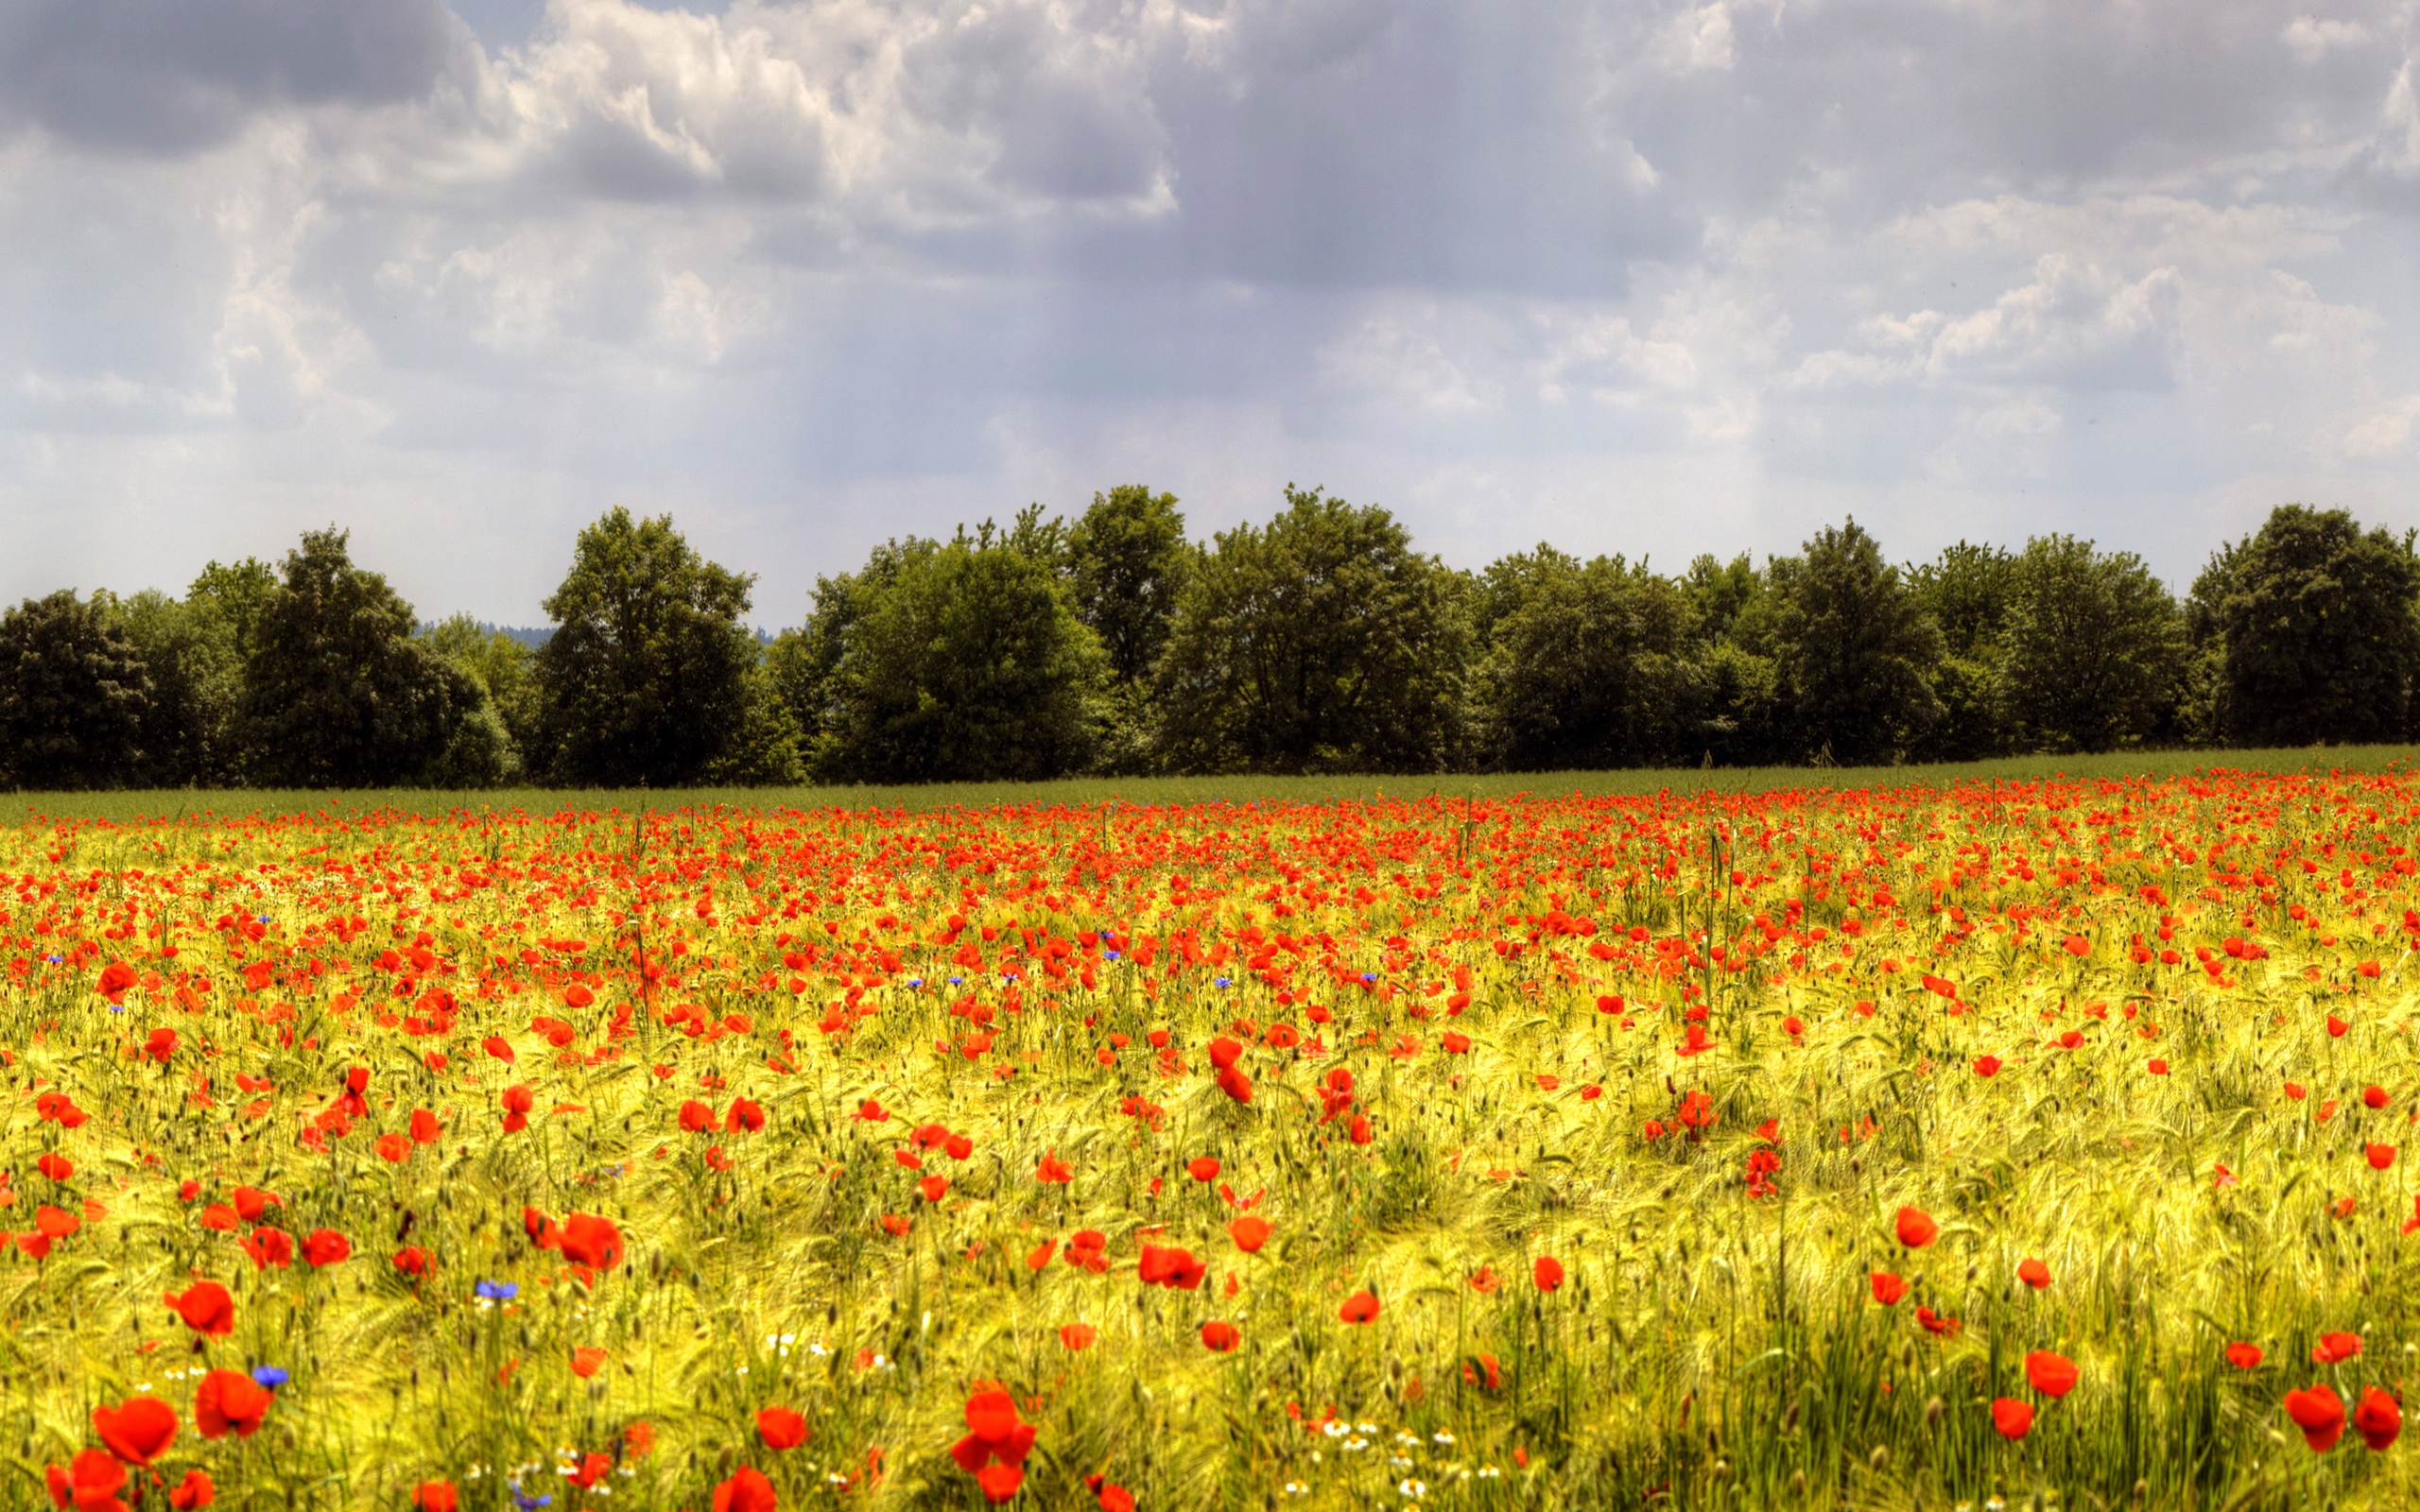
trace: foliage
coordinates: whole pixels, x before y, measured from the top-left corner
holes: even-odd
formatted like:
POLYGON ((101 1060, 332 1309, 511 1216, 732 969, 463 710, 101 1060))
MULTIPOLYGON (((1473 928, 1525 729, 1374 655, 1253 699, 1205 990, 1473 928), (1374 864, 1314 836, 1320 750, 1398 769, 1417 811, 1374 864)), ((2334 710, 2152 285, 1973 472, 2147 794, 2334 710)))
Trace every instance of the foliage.
POLYGON ((558 627, 533 659, 538 698, 538 764, 558 782, 665 786, 698 782, 726 758, 726 747, 751 725, 758 650, 744 623, 753 575, 732 573, 702 558, 674 528, 668 516, 636 519, 617 506, 579 533, 568 574, 544 607, 558 627))
POLYGON ((2141 741, 2173 720, 2186 649, 2183 621, 2172 599, 2138 557, 2131 553, 2098 553, 2090 542, 2055 535, 2033 539, 2017 560, 2006 607, 2000 676, 2008 716, 2033 749, 2100 751, 2141 741))
POLYGON ((1693 627, 1691 597, 1678 585, 1617 558, 1581 561, 1542 543, 1535 551, 1501 560, 1487 571, 1478 595, 1490 605, 1487 651, 1478 678, 1487 765, 1519 770, 1563 770, 1675 765, 1703 748, 1702 677, 1688 656, 1693 627))
POLYGON ((464 719, 476 708, 478 690, 471 679, 414 643, 415 612, 379 575, 354 566, 347 550, 348 533, 331 529, 304 533, 300 548, 286 554, 279 584, 261 600, 253 616, 241 717, 248 772, 258 782, 297 787, 372 786, 411 783, 452 745, 464 719))
POLYGON ((2399 539, 2377 527, 2364 533, 2348 512, 2289 505, 2276 508, 2257 533, 2216 554, 2194 585, 2192 617, 2197 642, 2222 646, 2213 715, 2220 733, 2227 740, 2284 744, 2368 741, 2400 736, 2406 728, 2414 668, 2420 662, 2420 569, 2410 534, 2399 539))
POLYGON ((1068 531, 1067 551, 1075 606, 1080 618, 1100 639, 1115 682, 1139 685, 1149 679, 1168 640, 1176 605, 1189 574, 1193 552, 1184 536, 1184 519, 1172 493, 1153 494, 1142 485, 1125 485, 1095 496, 1092 505, 1068 531))
POLYGON ((1178 769, 1205 772, 1437 771, 1451 769, 1461 758, 1462 680, 1470 641, 1455 576, 1434 558, 1412 552, 1408 532, 1381 507, 1360 507, 1288 486, 1288 508, 1266 526, 1244 525, 1218 534, 1185 591, 1157 679, 1165 764, 1178 769))
POLYGON ((152 692, 140 654, 98 601, 83 601, 73 590, 61 590, 0 613, 0 780, 21 788, 60 789, 124 785, 141 773, 152 692))
POLYGON ((240 717, 245 674, 238 631, 219 598, 199 592, 181 601, 154 589, 123 597, 95 593, 95 602, 125 636, 143 663, 151 686, 150 707, 145 719, 142 759, 131 782, 149 787, 233 786, 243 778, 240 717))
POLYGON ((819 702, 814 767, 828 779, 856 782, 1048 778, 1081 769, 1090 759, 1101 714, 1096 701, 1108 669, 1099 643, 1080 620, 1047 552, 1036 555, 987 534, 942 544, 917 541, 886 548, 861 576, 819 589, 817 626, 783 657, 792 686, 808 679, 817 655, 829 657, 819 702))
POLYGON ((1995 662, 2020 588, 2020 558, 2001 547, 1972 544, 1962 541, 1943 550, 1935 559, 1907 571, 1908 585, 1921 610, 1930 616, 1943 633, 1945 654, 1979 666, 1995 662))
POLYGON ((1806 751, 1844 765, 1887 759, 1940 717, 1942 708, 1927 680, 1944 651, 1941 634, 1895 569, 1886 563, 1876 542, 1852 520, 1841 527, 1826 527, 1805 544, 1802 567, 1792 574, 1776 619, 1777 665, 1797 736, 1806 751))

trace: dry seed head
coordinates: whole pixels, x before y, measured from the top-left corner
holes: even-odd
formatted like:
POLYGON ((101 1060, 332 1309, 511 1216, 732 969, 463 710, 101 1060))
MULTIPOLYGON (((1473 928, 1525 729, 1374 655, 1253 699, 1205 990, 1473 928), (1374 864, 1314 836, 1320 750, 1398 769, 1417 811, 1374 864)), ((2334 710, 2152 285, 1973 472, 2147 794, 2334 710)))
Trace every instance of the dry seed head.
POLYGON ((1872 1452, 1869 1461, 1871 1468, 1878 1473, 1887 1469, 1891 1459, 1891 1452, 1888 1445, 1876 1445, 1872 1452))

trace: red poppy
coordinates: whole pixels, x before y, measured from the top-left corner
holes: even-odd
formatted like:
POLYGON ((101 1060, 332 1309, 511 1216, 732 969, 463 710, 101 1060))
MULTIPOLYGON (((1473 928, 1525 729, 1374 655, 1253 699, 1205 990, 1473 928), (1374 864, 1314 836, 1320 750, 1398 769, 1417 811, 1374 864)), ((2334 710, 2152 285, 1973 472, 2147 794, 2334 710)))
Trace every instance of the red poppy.
POLYGON ((1198 1288, 1206 1273, 1206 1266, 1184 1248, 1146 1244, 1142 1247, 1138 1267, 1138 1276, 1145 1284, 1159 1284, 1177 1289, 1191 1290, 1198 1288))
POLYGON ((157 1062, 164 1064, 172 1058, 180 1045, 180 1036, 174 1028, 163 1026, 151 1030, 144 1046, 145 1054, 157 1062))
POLYGON ((2365 1157, 2369 1165, 2375 1170, 2385 1171, 2393 1165, 2396 1155, 2396 1146, 2381 1143, 2372 1142, 2365 1144, 2365 1157))
POLYGON ((560 1229, 558 1244, 565 1259, 573 1263, 610 1271, 619 1264, 625 1254, 624 1240, 616 1225, 610 1219, 600 1215, 573 1212, 565 1217, 560 1229))
POLYGON ((1381 1303, 1375 1296, 1368 1292, 1359 1292, 1349 1297, 1340 1308, 1340 1319, 1350 1324, 1366 1324, 1374 1321, 1381 1310, 1381 1303))
POLYGON ((458 1512, 458 1490, 451 1482, 442 1480, 422 1482, 415 1487, 412 1499, 414 1506, 422 1512, 458 1512))
POLYGON ((2067 1395, 2078 1383, 2079 1372, 2075 1363, 2062 1355, 2048 1351, 2033 1351, 2025 1356, 2024 1366, 2030 1385, 2038 1393, 2055 1400, 2067 1395))
POLYGON ((182 1294, 164 1294, 164 1301, 196 1332, 221 1338, 232 1332, 234 1321, 234 1307, 232 1296, 224 1286, 214 1280, 196 1280, 182 1294))
POLYGON ((798 1447, 807 1439, 806 1422, 803 1415, 793 1409, 780 1406, 769 1406, 756 1413, 755 1421, 760 1439, 771 1450, 785 1451, 798 1447))
POLYGON ((1214 1158, 1199 1157, 1189 1161, 1186 1168, 1188 1174, 1196 1182, 1206 1183, 1212 1181, 1219 1175, 1221 1169, 1220 1162, 1214 1158))
POLYGON ((1072 1181, 1072 1169, 1056 1159, 1054 1154, 1046 1152, 1038 1164, 1035 1173, 1036 1180, 1046 1183, 1064 1184, 1072 1181))
POLYGON ((190 1512, 194 1509, 209 1505, 215 1502, 215 1485, 206 1471, 192 1468, 177 1485, 169 1488, 168 1496, 171 1506, 178 1512, 190 1512))
POLYGON ((238 1371, 216 1369, 207 1373, 197 1391, 195 1413, 197 1430, 207 1439, 217 1439, 232 1431, 246 1439, 255 1435, 274 1399, 272 1392, 238 1371))
POLYGON ((1909 1283, 1904 1278, 1893 1273, 1875 1271, 1870 1276, 1872 1294, 1876 1302, 1886 1307, 1893 1306, 1904 1297, 1909 1288, 1909 1283))
POLYGON ((1487 1265, 1482 1265, 1469 1280, 1469 1283, 1473 1289, 1484 1295, 1494 1293, 1500 1284, 1500 1280, 1487 1265))
POLYGON ((125 1467, 104 1450, 87 1449, 77 1454, 68 1468, 48 1467, 45 1473, 50 1494, 58 1508, 77 1507, 81 1512, 126 1512, 126 1503, 117 1497, 129 1482, 125 1467))
POLYGON ((2000 1397, 1992 1402, 1992 1415, 1995 1429, 2005 1438, 2014 1441, 2025 1438, 2033 1425, 2034 1408, 2028 1402, 2000 1397))
POLYGON ((988 1501, 995 1504, 1007 1502, 1014 1497, 1021 1485, 1024 1473, 1020 1465, 996 1462, 977 1471, 975 1476, 977 1486, 988 1501))
POLYGON ((717 1121, 715 1112, 711 1105, 693 1099, 683 1101, 678 1113, 679 1125, 683 1131, 693 1133, 710 1132, 715 1128, 717 1121))
POLYGON ((1903 1206, 1896 1211, 1895 1231, 1898 1242, 1908 1248, 1922 1248, 1933 1243, 1938 1236, 1939 1226, 1931 1216, 1921 1210, 1903 1206))
POLYGON ((409 1136, 415 1143, 425 1145, 437 1143, 441 1135, 441 1125, 434 1113, 426 1108, 413 1110, 408 1122, 409 1136))
POLYGON ((1203 1325, 1201 1334, 1204 1346, 1216 1352, 1228 1352, 1236 1349, 1239 1341, 1239 1332, 1231 1323, 1215 1320, 1203 1325))
POLYGON ((581 1379, 591 1379, 603 1367, 609 1358, 608 1351, 601 1348, 591 1346, 582 1346, 574 1350, 570 1364, 573 1373, 581 1379))
POLYGON ((2367 1448, 2374 1452, 2383 1452, 2393 1444, 2399 1435, 2402 1423, 2400 1409, 2394 1399, 2377 1385, 2365 1387, 2352 1414, 2352 1425, 2361 1435, 2367 1448))
POLYGON ((499 1036, 489 1036, 482 1040, 482 1048, 491 1057, 511 1064, 517 1060, 516 1053, 509 1041, 499 1036))
POLYGON ((130 1399, 115 1407, 96 1407, 92 1414, 95 1432, 111 1453, 130 1466, 147 1467, 171 1445, 178 1434, 179 1420, 176 1411, 164 1401, 147 1396, 130 1399))
POLYGON ((1097 1339, 1098 1332, 1094 1326, 1081 1323, 1072 1323, 1062 1326, 1058 1333, 1063 1347, 1072 1351, 1080 1351, 1089 1347, 1097 1339))
POLYGON ((1972 1069, 1977 1075, 1988 1078, 1996 1075, 2003 1064, 1998 1057, 1987 1054, 1975 1058, 1972 1069))
POLYGON ((2284 1404, 2289 1416, 2302 1432, 2309 1448, 2315 1452, 2325 1452, 2334 1447, 2341 1437, 2345 1422, 2345 1411, 2342 1400, 2330 1387, 2323 1383, 2300 1390, 2290 1390, 2285 1394, 2284 1404))
POLYGON ((1227 1227, 1232 1239, 1237 1247, 1248 1253, 1256 1252, 1261 1248, 1272 1232, 1272 1227, 1268 1221, 1253 1214, 1245 1214, 1231 1221, 1227 1227))
POLYGON ((2246 1342, 2232 1342, 2225 1347, 2224 1355, 2229 1364, 2238 1369, 2248 1371, 2258 1366, 2264 1358, 2264 1351, 2258 1346, 2246 1342))
POLYGON ((2367 1108, 2375 1110, 2386 1108, 2390 1101, 2389 1094, 2381 1088, 2376 1085, 2365 1086, 2362 1095, 2362 1101, 2367 1108))
POLYGON ((397 1270, 408 1275, 418 1276, 425 1274, 430 1263, 427 1252, 416 1246, 407 1246, 396 1253, 392 1259, 392 1263, 397 1270))
POLYGON ((381 1159, 390 1163, 399 1163, 408 1157, 414 1146, 406 1135, 395 1131, 380 1135, 373 1143, 374 1149, 381 1159))
POLYGON ((2362 1341, 2357 1333, 2337 1332, 2323 1333, 2311 1352, 2312 1363, 2323 1365, 2335 1365, 2344 1360, 2360 1356, 2362 1352, 2362 1341))
POLYGON ((320 1228, 313 1231, 302 1243, 302 1251, 306 1262, 314 1267, 322 1267, 341 1263, 351 1256, 350 1241, 338 1231, 327 1228, 320 1228))
POLYGON ((745 1098, 736 1098, 728 1110, 726 1128, 731 1133, 751 1133, 760 1131, 766 1126, 767 1117, 763 1106, 745 1098))
POLYGON ((277 1194, 248 1186, 237 1186, 231 1194, 234 1209, 244 1222, 258 1222, 270 1206, 283 1206, 283 1199, 277 1194))
POLYGON ((1537 1259, 1533 1266, 1533 1280, 1541 1292, 1553 1292, 1562 1285, 1565 1278, 1564 1267, 1553 1257, 1542 1256, 1537 1259))
POLYGON ((769 1479, 754 1468, 742 1466, 732 1477, 717 1486, 713 1494, 712 1512, 776 1512, 776 1494, 769 1479))
POLYGON ((2020 1263, 2017 1271, 2019 1279, 2030 1287, 2038 1290, 2045 1288, 2051 1284, 2052 1277, 2046 1263, 2036 1258, 2028 1257, 2020 1263))

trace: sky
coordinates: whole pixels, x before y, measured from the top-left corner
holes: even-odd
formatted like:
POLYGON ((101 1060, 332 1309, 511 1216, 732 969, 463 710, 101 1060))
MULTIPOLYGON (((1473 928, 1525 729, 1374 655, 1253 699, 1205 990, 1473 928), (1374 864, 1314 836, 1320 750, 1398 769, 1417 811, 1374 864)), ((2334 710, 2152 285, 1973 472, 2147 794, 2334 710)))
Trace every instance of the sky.
POLYGON ((422 612, 537 624, 581 526, 614 505, 669 515, 701 552, 756 576, 754 622, 801 623, 817 576, 856 567, 873 544, 1139 482, 1178 494, 1197 537, 1270 517, 1289 482, 1393 511, 1423 549, 1470 569, 1539 542, 1678 570, 1699 552, 1774 554, 1851 515, 1905 561, 1952 543, 2068 532, 2139 555, 2181 592, 2213 548, 2294 500, 2402 529, 2420 524, 2420 0, 2300 6, 2235 0, 15 0, 0 9, 0 602, 61 588, 180 591, 207 559, 272 558, 330 523, 422 612))

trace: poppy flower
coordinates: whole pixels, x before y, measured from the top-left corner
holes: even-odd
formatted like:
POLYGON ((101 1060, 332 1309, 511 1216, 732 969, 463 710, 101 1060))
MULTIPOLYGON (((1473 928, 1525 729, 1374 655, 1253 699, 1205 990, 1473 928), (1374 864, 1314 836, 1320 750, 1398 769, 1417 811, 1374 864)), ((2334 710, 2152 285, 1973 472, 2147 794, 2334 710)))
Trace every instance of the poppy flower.
POLYGON ((2389 1104, 2390 1096, 2382 1088, 2376 1085, 2370 1085, 2365 1087, 2361 1095, 2364 1106, 2374 1110, 2385 1108, 2389 1104))
POLYGON ((195 1509, 209 1505, 215 1502, 215 1485, 206 1471, 192 1468, 177 1485, 169 1488, 168 1496, 171 1506, 178 1512, 191 1512, 195 1509))
POLYGON ((1063 1347, 1072 1351, 1080 1351, 1091 1346, 1098 1336, 1098 1331, 1094 1326, 1082 1323, 1071 1323, 1063 1326, 1059 1331, 1059 1336, 1063 1347))
POLYGON ((269 1206, 284 1206, 282 1197, 273 1193, 249 1186, 237 1186, 230 1195, 236 1212, 244 1222, 259 1222, 269 1206))
POLYGON ((2330 1387, 2323 1383, 2300 1390, 2290 1390, 2285 1394, 2284 1404, 2289 1416, 2302 1432, 2308 1446, 2313 1452, 2325 1452, 2334 1447, 2341 1437, 2345 1422, 2345 1411, 2342 1400, 2330 1387))
POLYGON ((1933 1243, 1939 1234, 1939 1226, 1931 1216, 1921 1210, 1903 1206, 1896 1211, 1895 1231, 1898 1242, 1908 1248, 1923 1248, 1933 1243))
POLYGON ((421 1512, 458 1512, 458 1492, 451 1482, 442 1480, 422 1482, 413 1489, 412 1503, 421 1512))
POLYGON ((425 1108, 419 1108, 411 1114, 408 1123, 408 1133, 414 1143, 424 1145, 438 1143, 441 1133, 441 1125, 434 1113, 425 1108))
POLYGON ((2360 1356, 2362 1352, 2362 1341, 2358 1333, 2338 1332, 2323 1333, 2311 1352, 2312 1363, 2323 1365, 2335 1365, 2344 1360, 2360 1356))
POLYGON ((2030 1403, 2007 1398, 1994 1400, 1992 1410, 1994 1427, 2003 1437, 2012 1441, 2021 1440, 2029 1435, 2034 1421, 2034 1409, 2030 1403))
POLYGON ((1056 1159, 1054 1154, 1046 1152, 1036 1167, 1035 1177, 1038 1181, 1052 1184, 1063 1184, 1072 1182, 1072 1169, 1056 1159))
POLYGON ((936 1175, 923 1177, 918 1184, 919 1193, 927 1204, 939 1203, 946 1194, 950 1184, 948 1178, 936 1175))
POLYGON ((233 1370, 218 1369, 208 1372, 197 1389, 195 1415, 197 1430, 207 1439, 223 1438, 230 1431, 246 1439, 257 1433, 275 1395, 249 1376, 233 1370))
POLYGON ((1020 1465, 995 1462, 976 1472, 976 1483, 988 1501, 995 1504, 1007 1502, 1014 1497, 1021 1485, 1024 1473, 1020 1465))
POLYGON ((1876 1270, 1870 1277, 1872 1295, 1876 1302, 1886 1307, 1893 1306, 1906 1296, 1909 1286, 1908 1281, 1899 1275, 1876 1270))
POLYGON ((1540 1256, 1533 1264, 1533 1280, 1541 1292, 1553 1292, 1562 1285, 1565 1278, 1564 1268, 1560 1262, 1550 1256, 1540 1256))
POLYGON ((770 1450, 785 1451, 799 1447, 807 1437, 806 1424, 804 1416, 792 1408, 769 1405, 756 1413, 755 1423, 760 1438, 770 1450))
POLYGON ((1186 1168, 1188 1174, 1196 1182, 1206 1183, 1216 1179, 1221 1169, 1220 1162, 1214 1158, 1201 1157, 1189 1161, 1186 1168))
POLYGON ((2232 1342, 2225 1347, 2224 1356, 2229 1364, 2238 1369, 2248 1371, 2257 1367, 2264 1358, 2264 1351, 2258 1346, 2246 1342, 2232 1342))
POLYGON ((743 1466, 736 1470, 732 1477, 717 1486, 713 1493, 712 1512, 775 1512, 777 1503, 775 1491, 768 1478, 754 1468, 743 1466))
POLYGON ((619 1264, 625 1254, 624 1240, 616 1225, 611 1219, 598 1215, 575 1212, 567 1215, 561 1226, 557 1243, 564 1258, 573 1263, 601 1270, 611 1270, 619 1264))
POLYGON ((2076 1365, 2065 1356, 2050 1351, 2033 1351, 2025 1356, 2024 1366, 2030 1385, 2038 1393, 2055 1400, 2066 1396, 2077 1383, 2080 1375, 2076 1365))
POLYGON ((1248 1253, 1258 1252, 1272 1232, 1272 1226, 1263 1218, 1249 1213, 1232 1220, 1227 1227, 1232 1239, 1237 1247, 1248 1253))
POLYGON ((2003 1064, 1997 1057, 1987 1054, 1977 1057, 1973 1063, 1972 1069, 1977 1075, 1987 1078, 1996 1075, 2003 1064))
POLYGON ((1216 1352, 1228 1352, 1236 1349, 1239 1341, 1239 1332, 1230 1323, 1215 1320, 1203 1325, 1201 1334, 1204 1346, 1216 1352))
MULTIPOLYGON (((1103 1483, 1095 1489, 1099 1512, 1135 1512, 1136 1503, 1132 1493, 1127 1488, 1114 1483, 1103 1483)), ((1088 1486, 1097 1478, 1088 1478, 1088 1486)))
POLYGON ((603 1367, 609 1358, 608 1351, 601 1348, 591 1346, 582 1346, 574 1350, 570 1363, 573 1373, 582 1379, 591 1379, 603 1367))
POLYGON ((1485 1295, 1494 1293, 1500 1284, 1500 1280, 1489 1266, 1483 1265, 1469 1278, 1469 1283, 1474 1290, 1485 1295))
POLYGON ((126 1512, 126 1503, 117 1498, 128 1483, 127 1469, 107 1452, 97 1449, 87 1449, 78 1453, 65 1469, 53 1465, 45 1469, 48 1488, 55 1504, 62 1509, 73 1506, 83 1512, 126 1512))
POLYGON ((712 1131, 716 1125, 716 1114, 711 1105, 693 1099, 683 1101, 678 1113, 679 1125, 685 1132, 700 1133, 712 1131))
POLYGON ((196 1280, 182 1294, 164 1294, 164 1301, 195 1332, 208 1336, 222 1337, 232 1332, 234 1321, 234 1306, 232 1296, 224 1286, 214 1280, 196 1280))
POLYGON ((322 1267, 341 1263, 351 1256, 350 1241, 338 1231, 327 1228, 320 1228, 313 1231, 302 1243, 302 1251, 306 1262, 314 1267, 322 1267))
POLYGON ((390 1163, 399 1163, 409 1156, 413 1148, 411 1141, 404 1134, 395 1131, 380 1135, 373 1143, 374 1149, 381 1159, 390 1163))
POLYGON ((96 1435, 110 1452, 128 1465, 146 1468, 173 1443, 179 1430, 179 1418, 173 1408, 154 1397, 134 1397, 114 1407, 97 1406, 92 1414, 96 1435))
POLYGON ((2374 1452, 2383 1452, 2394 1442, 2401 1430, 2401 1412, 2394 1398, 2374 1384, 2365 1387, 2352 1414, 2352 1425, 2361 1435, 2367 1448, 2374 1452))
POLYGON ((2396 1146, 2381 1143, 2372 1142, 2366 1143, 2364 1153, 2368 1163, 2374 1170, 2384 1171, 2393 1166, 2396 1154, 2396 1146))
POLYGON ((1142 1247, 1138 1264, 1138 1277, 1146 1284, 1157 1284, 1184 1290, 1196 1290, 1206 1273, 1206 1266, 1183 1247, 1160 1246, 1146 1243, 1142 1247))
POLYGON ((1350 1324, 1366 1324, 1374 1321, 1381 1310, 1381 1303, 1375 1296, 1368 1292, 1359 1292, 1349 1297, 1340 1307, 1339 1314, 1340 1320, 1350 1324))
POLYGON ((2051 1284, 2052 1277, 2046 1263, 2036 1258, 2029 1257, 2020 1263, 2017 1271, 2018 1278, 2030 1287, 2036 1290, 2044 1289, 2051 1284))
POLYGON ((731 1133, 751 1133, 760 1131, 766 1126, 767 1118, 763 1106, 745 1098, 736 1098, 728 1110, 726 1128, 731 1133))

